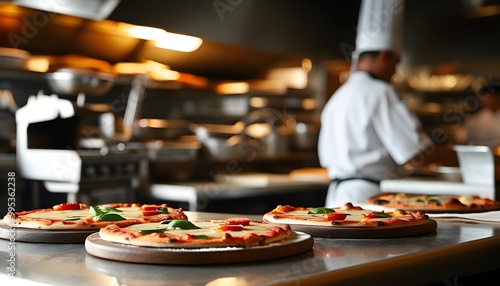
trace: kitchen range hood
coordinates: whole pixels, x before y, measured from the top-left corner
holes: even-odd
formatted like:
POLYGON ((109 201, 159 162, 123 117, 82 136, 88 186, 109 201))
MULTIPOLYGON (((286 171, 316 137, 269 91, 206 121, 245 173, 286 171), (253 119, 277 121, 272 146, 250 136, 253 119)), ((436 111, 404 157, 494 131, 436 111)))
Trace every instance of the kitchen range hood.
POLYGON ((55 13, 63 14, 95 20, 97 21, 106 19, 116 7, 119 4, 120 0, 87 0, 83 1, 67 0, 12 0, 11 3, 18 6, 22 6, 55 13))

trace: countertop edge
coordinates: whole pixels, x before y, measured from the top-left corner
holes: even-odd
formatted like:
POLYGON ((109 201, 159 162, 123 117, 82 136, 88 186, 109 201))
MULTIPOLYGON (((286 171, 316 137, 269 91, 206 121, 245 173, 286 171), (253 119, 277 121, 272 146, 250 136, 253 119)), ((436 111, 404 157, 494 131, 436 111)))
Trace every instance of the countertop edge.
POLYGON ((457 244, 444 248, 404 255, 383 260, 332 271, 299 279, 299 281, 291 281, 277 284, 273 286, 298 285, 389 285, 396 283, 407 285, 422 285, 443 282, 458 277, 462 277, 500 268, 500 261, 497 256, 500 251, 500 235, 457 244), (371 277, 368 281, 366 277, 371 277))

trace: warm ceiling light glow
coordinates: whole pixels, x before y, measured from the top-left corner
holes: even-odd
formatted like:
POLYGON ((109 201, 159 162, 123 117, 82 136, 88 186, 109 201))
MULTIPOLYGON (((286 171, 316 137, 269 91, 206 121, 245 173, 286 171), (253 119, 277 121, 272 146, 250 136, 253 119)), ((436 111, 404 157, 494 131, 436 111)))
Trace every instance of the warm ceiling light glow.
POLYGON ((113 66, 113 71, 118 74, 148 74, 153 80, 164 81, 175 80, 179 80, 181 75, 179 72, 171 70, 169 66, 153 61, 149 60, 141 63, 129 62, 122 62, 118 63, 113 66))
POLYGON ((312 69, 312 61, 310 59, 306 58, 302 60, 302 69, 306 72, 310 72, 312 69))
POLYGON ((271 133, 271 127, 269 123, 255 123, 248 125, 246 128, 246 135, 247 133, 251 137, 260 139, 265 137, 266 136, 271 133))
POLYGON ((47 57, 39 56, 41 57, 35 56, 30 57, 25 64, 25 68, 28 70, 36 72, 47 72, 49 68, 50 62, 48 58, 47 57))
POLYGON ((416 89, 418 88, 419 82, 419 77, 415 75, 411 75, 408 80, 408 84, 411 88, 416 89))
POLYGON ((149 60, 145 61, 145 62, 147 66, 148 71, 160 71, 164 69, 170 69, 170 67, 166 65, 155 61, 149 60))
POLYGON ((149 118, 151 119, 144 119, 144 118, 139 120, 139 126, 143 128, 148 128, 146 127, 155 128, 164 128, 166 127, 166 123, 165 120, 159 119, 149 118))
POLYGON ((305 72, 303 68, 277 68, 279 69, 274 69, 269 72, 269 79, 281 80, 286 83, 287 87, 298 89, 303 89, 307 87, 308 83, 308 76, 307 72, 305 72))
POLYGON ((442 81, 445 88, 451 89, 457 86, 458 80, 456 76, 454 75, 447 75, 445 76, 444 76, 442 81))
POLYGON ((426 111, 429 113, 440 113, 442 112, 442 108, 441 104, 440 104, 436 102, 430 102, 425 104, 424 109, 426 111))
POLYGON ((252 97, 250 100, 250 106, 254 107, 255 108, 263 108, 268 106, 268 98, 260 97, 252 97))
POLYGON ((249 83, 245 82, 233 82, 231 83, 222 83, 217 85, 216 88, 216 92, 222 94, 243 94, 248 92, 249 90, 249 83))
POLYGON ((180 78, 180 74, 179 72, 167 69, 163 69, 165 70, 161 70, 149 71, 149 75, 153 80, 162 81, 177 80, 180 78))
POLYGON ((165 32, 155 41, 155 46, 163 49, 167 49, 179 51, 184 52, 191 52, 197 50, 203 42, 201 38, 173 33, 165 32))
POLYGON ((122 62, 119 63, 115 64, 113 67, 114 72, 120 74, 137 74, 146 73, 148 69, 147 63, 122 62))
POLYGON ((23 11, 22 8, 16 5, 9 4, 5 3, 1 3, 0 6, 0 10, 3 14, 5 12, 14 15, 18 15, 22 14, 23 11))
POLYGON ((301 106, 302 104, 302 108, 306 110, 311 110, 315 109, 318 105, 317 101, 315 99, 311 98, 307 98, 303 100, 301 106))
POLYGON ((165 30, 157 28, 142 26, 131 26, 127 28, 127 29, 130 35, 131 35, 137 38, 147 40, 156 40, 162 37, 166 32, 165 30))
POLYGON ((203 42, 201 38, 186 35, 171 33, 159 28, 150 27, 144 26, 140 26, 128 25, 121 23, 123 27, 127 30, 130 35, 137 38, 147 40, 154 40, 156 47, 184 52, 191 52, 197 50, 203 42))

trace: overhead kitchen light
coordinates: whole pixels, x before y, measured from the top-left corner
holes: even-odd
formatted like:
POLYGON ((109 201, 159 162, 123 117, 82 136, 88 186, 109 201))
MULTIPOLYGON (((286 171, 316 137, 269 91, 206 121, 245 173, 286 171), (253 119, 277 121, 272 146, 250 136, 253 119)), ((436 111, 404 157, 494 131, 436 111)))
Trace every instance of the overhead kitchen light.
POLYGON ((160 48, 174 50, 184 52, 191 52, 196 50, 199 48, 203 41, 201 38, 168 32, 165 31, 155 42, 155 46, 160 48))
POLYGON ((148 69, 147 70, 147 65, 146 63, 126 62, 119 62, 121 63, 116 63, 113 67, 114 72, 118 74, 139 74, 146 73, 148 69))
POLYGON ((116 7, 119 4, 120 0, 88 0, 84 1, 66 0, 11 0, 12 4, 55 13, 64 14, 100 21, 106 19, 116 7))
POLYGON ((135 74, 148 74, 151 79, 159 81, 165 81, 178 80, 180 77, 180 73, 176 71, 171 70, 169 66, 153 61, 149 60, 141 63, 129 62, 122 62, 118 63, 113 66, 113 70, 118 74, 126 74, 130 75, 135 74))
POLYGON ((28 70, 36 72, 46 72, 48 71, 50 66, 50 62, 49 57, 45 56, 32 56, 26 61, 25 68, 28 70))
POLYGON ((308 74, 303 68, 299 67, 293 68, 278 68, 270 70, 268 74, 268 79, 273 80, 280 80, 284 82, 288 87, 298 89, 305 89, 308 84, 308 74))
POLYGON ((167 69, 162 69, 164 70, 158 70, 149 72, 149 77, 150 75, 151 79, 159 81, 166 81, 177 80, 180 78, 180 74, 179 72, 167 69))
POLYGON ((171 33, 159 28, 150 27, 144 26, 138 26, 125 24, 121 23, 123 26, 127 25, 126 29, 130 35, 137 38, 147 40, 155 40, 155 46, 163 49, 167 49, 184 52, 191 52, 196 50, 199 48, 203 41, 201 38, 181 34, 171 33))
POLYGON ((221 83, 216 86, 216 92, 220 94, 243 94, 248 92, 249 90, 249 83, 247 82, 230 82, 226 83, 221 83))
POLYGON ((162 29, 158 28, 148 27, 144 26, 140 26, 130 25, 127 29, 130 35, 137 38, 147 40, 155 40, 160 38, 166 31, 162 29))

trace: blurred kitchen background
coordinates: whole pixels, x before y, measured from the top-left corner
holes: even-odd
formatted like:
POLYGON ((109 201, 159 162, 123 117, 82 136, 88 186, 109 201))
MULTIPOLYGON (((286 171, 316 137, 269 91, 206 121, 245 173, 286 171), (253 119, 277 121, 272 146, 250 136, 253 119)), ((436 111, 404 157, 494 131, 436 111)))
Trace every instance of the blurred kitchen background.
MULTIPOLYGON (((316 150, 320 113, 323 105, 348 76, 351 52, 354 47, 360 0, 317 1, 280 0, 258 1, 134 0, 56 1, 13 0, 0 2, 0 22, 1 168, 5 189, 8 172, 16 171, 16 210, 44 207, 68 200, 76 200, 90 204, 121 201, 166 202, 192 210, 239 212, 261 212, 280 204, 322 205, 329 181, 319 166, 316 150), (182 52, 168 45, 185 41, 193 45, 182 52)), ((394 82, 407 104, 420 118, 426 130, 438 144, 456 143, 455 132, 462 120, 477 107, 476 91, 480 84, 500 77, 500 0, 420 0, 406 1, 404 55, 394 82)), ((2 192, 2 202, 12 194, 2 192)), ((8 203, 2 203, 0 210, 6 211, 8 203)))

